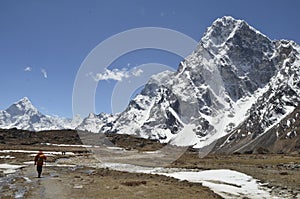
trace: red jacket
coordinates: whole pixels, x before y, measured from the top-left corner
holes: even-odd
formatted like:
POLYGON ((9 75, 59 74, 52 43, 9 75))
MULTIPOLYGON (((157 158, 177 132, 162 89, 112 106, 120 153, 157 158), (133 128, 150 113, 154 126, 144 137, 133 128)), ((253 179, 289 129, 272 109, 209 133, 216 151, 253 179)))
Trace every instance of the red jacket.
POLYGON ((35 156, 35 160, 34 158, 35 165, 40 166, 42 166, 45 160, 47 159, 45 155, 41 152, 40 152, 35 156))

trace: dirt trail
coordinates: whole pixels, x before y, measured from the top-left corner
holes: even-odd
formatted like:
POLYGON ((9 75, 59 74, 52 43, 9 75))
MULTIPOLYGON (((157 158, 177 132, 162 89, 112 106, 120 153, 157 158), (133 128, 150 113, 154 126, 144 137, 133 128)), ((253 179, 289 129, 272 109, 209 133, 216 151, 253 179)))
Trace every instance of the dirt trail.
MULTIPOLYGON (((62 199, 69 198, 77 199, 86 198, 129 198, 197 198, 222 198, 207 188, 195 183, 183 182, 163 176, 123 172, 100 168, 94 168, 83 166, 78 166, 74 167, 70 166, 65 167, 51 166, 47 166, 44 168, 42 178, 37 178, 35 167, 32 164, 27 167, 22 169, 21 174, 23 177, 28 178, 29 183, 23 183, 28 191, 24 196, 24 198, 34 199, 41 198, 58 198, 62 199)), ((74 163, 81 160, 80 156, 78 157, 74 157, 74 163)), ((82 158, 86 160, 86 156, 82 158)))
POLYGON ((30 165, 25 169, 23 171, 23 175, 28 177, 32 182, 31 187, 32 185, 34 191, 30 191, 30 194, 25 198, 34 199, 40 198, 43 199, 51 199, 56 198, 67 199, 70 192, 70 191, 66 185, 62 184, 60 179, 56 171, 55 171, 50 167, 44 167, 43 176, 42 178, 36 178, 37 174, 35 168, 35 167, 30 165))

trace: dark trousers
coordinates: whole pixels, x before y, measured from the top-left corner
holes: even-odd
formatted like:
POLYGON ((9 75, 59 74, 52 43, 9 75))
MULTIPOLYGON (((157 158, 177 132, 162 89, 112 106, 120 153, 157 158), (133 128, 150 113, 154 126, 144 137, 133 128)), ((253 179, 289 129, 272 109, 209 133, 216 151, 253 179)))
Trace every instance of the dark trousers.
POLYGON ((42 169, 43 166, 41 165, 42 166, 37 166, 38 177, 40 178, 41 177, 42 169))

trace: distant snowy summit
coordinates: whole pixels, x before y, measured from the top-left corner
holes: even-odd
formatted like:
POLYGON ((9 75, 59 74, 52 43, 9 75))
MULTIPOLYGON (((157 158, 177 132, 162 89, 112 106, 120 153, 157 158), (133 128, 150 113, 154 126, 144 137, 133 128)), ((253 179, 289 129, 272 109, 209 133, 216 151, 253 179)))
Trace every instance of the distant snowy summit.
POLYGON ((28 98, 25 97, 20 100, 12 105, 8 108, 6 110, 0 111, 0 128, 6 128, 4 129, 12 128, 16 128, 20 129, 36 131, 47 130, 68 129, 72 129, 76 128, 81 121, 76 118, 74 120, 49 116, 45 115, 38 111, 36 107, 34 107, 28 98))
POLYGON ((31 102, 26 96, 20 100, 16 102, 8 108, 6 110, 0 111, 0 128, 8 129, 13 128, 35 131, 50 130, 73 129, 98 133, 103 126, 103 125, 108 123, 114 120, 117 115, 113 115, 104 113, 97 115, 92 113, 86 118, 82 119, 78 116, 72 119, 56 117, 51 116, 42 114, 31 102))
POLYGON ((102 132, 104 127, 105 126, 109 126, 109 124, 115 120, 118 115, 119 114, 112 115, 114 114, 101 113, 97 115, 93 113, 90 113, 87 117, 83 119, 81 123, 76 127, 76 130, 87 131, 95 133, 102 132))
POLYGON ((32 130, 60 128, 74 128, 94 132, 130 134, 145 138, 157 139, 161 142, 166 142, 176 145, 187 145, 199 148, 206 146, 219 139, 214 150, 226 152, 250 151, 262 147, 275 152, 282 149, 274 148, 274 144, 292 143, 287 151, 292 151, 300 147, 298 127, 300 92, 300 46, 293 41, 281 40, 277 41, 272 40, 249 25, 245 21, 226 16, 217 20, 208 28, 194 51, 180 63, 177 72, 166 71, 152 76, 139 95, 134 98, 123 112, 117 115, 103 114, 96 115, 92 113, 79 124, 71 126, 66 119, 55 119, 41 114, 33 107, 26 97, 6 110, 0 112, 0 127, 10 128, 14 127, 32 130), (289 128, 281 127, 289 124, 289 128), (267 138, 273 138, 267 142, 267 138))

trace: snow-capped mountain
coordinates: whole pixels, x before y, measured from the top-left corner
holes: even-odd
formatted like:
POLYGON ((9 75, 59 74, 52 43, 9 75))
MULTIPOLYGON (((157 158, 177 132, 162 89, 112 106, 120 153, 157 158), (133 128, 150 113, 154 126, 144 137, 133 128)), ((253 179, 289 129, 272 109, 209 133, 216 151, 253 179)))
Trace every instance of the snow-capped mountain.
POLYGON ((132 134, 147 138, 158 139, 162 142, 170 142, 177 145, 192 145, 197 148, 210 144, 217 139, 230 133, 242 124, 252 129, 250 134, 255 135, 262 134, 289 114, 298 106, 299 96, 298 72, 300 47, 295 43, 290 41, 273 41, 252 27, 242 20, 237 20, 231 17, 223 17, 215 21, 207 30, 193 53, 181 62, 176 72, 163 72, 152 77, 138 96, 132 100, 126 110, 118 116, 116 120, 104 126, 106 132, 132 134), (281 98, 273 98, 281 93, 281 98))
POLYGON ((82 122, 76 127, 77 130, 86 131, 97 133, 101 130, 104 125, 109 126, 109 123, 113 121, 114 121, 117 116, 117 114, 115 115, 105 113, 101 113, 98 115, 91 113, 87 116, 89 117, 84 118, 82 122))
POLYGON ((25 97, 20 100, 12 105, 8 108, 6 110, 0 111, 0 128, 4 128, 6 129, 11 128, 15 128, 27 130, 38 131, 43 130, 66 129, 74 129, 81 121, 80 119, 76 118, 73 120, 62 118, 48 116, 41 113, 35 108, 27 97, 25 97))
POLYGON ((38 111, 38 109, 32 105, 31 101, 26 97, 25 97, 20 100, 12 105, 8 108, 6 110, 0 111, 0 128, 6 129, 13 128, 36 131, 47 130, 73 129, 98 133, 105 123, 107 125, 114 120, 117 115, 113 115, 104 113, 97 115, 92 113, 87 117, 83 119, 76 115, 73 119, 63 118, 45 115, 38 111))

